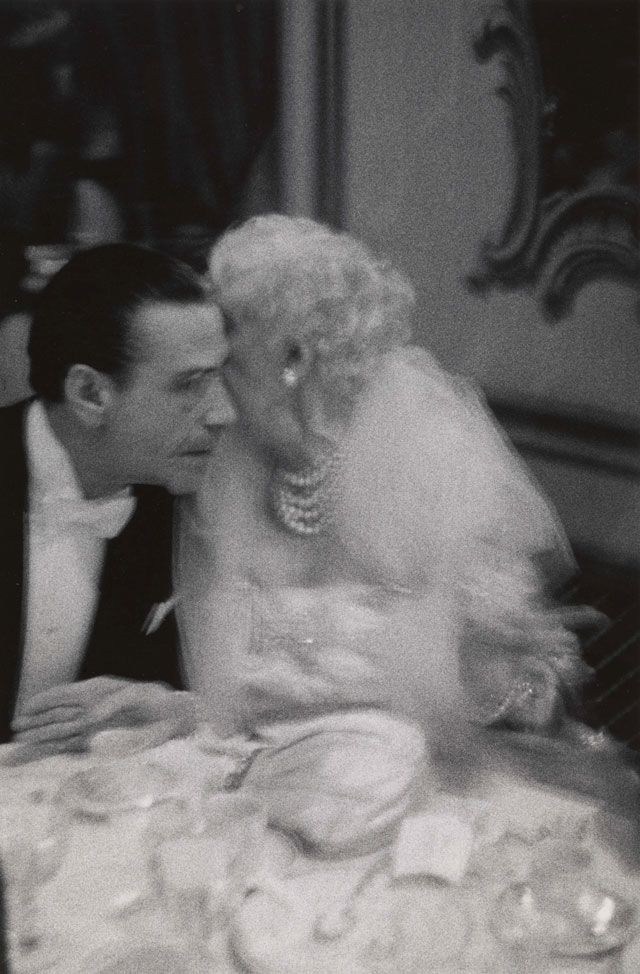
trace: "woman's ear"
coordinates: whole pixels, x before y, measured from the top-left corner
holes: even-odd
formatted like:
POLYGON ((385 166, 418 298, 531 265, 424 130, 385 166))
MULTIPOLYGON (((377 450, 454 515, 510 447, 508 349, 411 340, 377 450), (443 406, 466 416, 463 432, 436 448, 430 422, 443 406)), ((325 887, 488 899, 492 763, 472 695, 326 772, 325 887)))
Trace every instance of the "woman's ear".
POLYGON ((101 425, 113 397, 113 386, 110 377, 88 365, 82 364, 74 364, 69 368, 64 383, 65 401, 79 420, 86 426, 96 428, 101 425))

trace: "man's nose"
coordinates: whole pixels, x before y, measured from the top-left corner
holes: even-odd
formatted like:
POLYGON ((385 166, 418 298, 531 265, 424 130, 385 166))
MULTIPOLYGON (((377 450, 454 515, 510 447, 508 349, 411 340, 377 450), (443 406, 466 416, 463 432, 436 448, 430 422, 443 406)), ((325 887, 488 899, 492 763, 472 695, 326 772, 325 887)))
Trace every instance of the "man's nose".
POLYGON ((205 426, 212 427, 227 425, 234 422, 237 418, 237 413, 230 396, 225 386, 221 382, 217 382, 215 388, 208 397, 203 409, 203 421, 205 426))

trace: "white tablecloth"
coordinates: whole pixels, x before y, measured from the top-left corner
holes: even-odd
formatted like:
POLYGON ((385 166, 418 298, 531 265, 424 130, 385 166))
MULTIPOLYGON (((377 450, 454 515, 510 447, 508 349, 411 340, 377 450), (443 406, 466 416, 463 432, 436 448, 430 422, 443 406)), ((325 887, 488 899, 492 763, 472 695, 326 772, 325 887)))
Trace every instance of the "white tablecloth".
MULTIPOLYGON (((134 810, 101 820, 73 817, 69 845, 60 870, 38 893, 44 929, 56 938, 59 953, 47 969, 52 974, 92 974, 101 958, 118 956, 118 950, 182 943, 182 927, 165 909, 148 862, 147 812, 134 810)), ((598 831, 598 805, 583 799, 508 776, 496 776, 477 794, 463 795, 445 792, 425 795, 425 809, 474 823, 475 845, 463 882, 448 887, 458 906, 471 920, 473 929, 455 966, 441 967, 456 974, 483 974, 492 970, 512 974, 487 928, 486 911, 522 864, 521 851, 542 838, 588 829, 594 858, 591 869, 598 881, 640 905, 640 871, 611 849, 598 831), (514 874, 505 869, 510 841, 515 849, 514 874)), ((389 849, 354 859, 329 861, 310 858, 275 832, 267 839, 264 868, 257 869, 259 890, 246 900, 230 920, 235 942, 252 974, 352 974, 351 960, 340 961, 339 937, 334 937, 325 961, 309 944, 320 917, 348 900, 354 888, 390 870, 393 857, 389 849)), ((234 763, 232 758, 204 752, 194 739, 172 741, 121 761, 151 761, 172 770, 187 792, 193 794, 202 780, 222 787, 234 763)), ((59 787, 71 774, 107 759, 89 755, 52 758, 15 767, 0 767, 2 795, 59 787)), ((640 971, 640 936, 635 939, 618 960, 582 962, 584 966, 544 968, 545 974, 599 971, 634 974, 640 971)), ((210 942, 212 960, 198 968, 199 958, 193 957, 194 973, 236 974, 242 969, 227 946, 228 925, 218 924, 210 942)), ((427 895, 442 896, 443 884, 432 884, 427 895)), ((125 974, 130 969, 120 960, 112 970, 125 974)), ((149 961, 156 974, 162 974, 159 958, 149 961)), ((131 966, 140 974, 147 974, 138 960, 131 966)))

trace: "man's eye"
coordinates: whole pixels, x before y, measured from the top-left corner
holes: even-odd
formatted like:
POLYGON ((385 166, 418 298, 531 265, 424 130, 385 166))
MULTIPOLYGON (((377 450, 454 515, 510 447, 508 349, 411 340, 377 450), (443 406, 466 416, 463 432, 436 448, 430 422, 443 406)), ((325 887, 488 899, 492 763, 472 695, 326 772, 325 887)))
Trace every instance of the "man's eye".
POLYGON ((197 372, 184 377, 179 381, 179 388, 187 391, 197 389, 203 382, 207 376, 207 373, 203 372, 197 372))

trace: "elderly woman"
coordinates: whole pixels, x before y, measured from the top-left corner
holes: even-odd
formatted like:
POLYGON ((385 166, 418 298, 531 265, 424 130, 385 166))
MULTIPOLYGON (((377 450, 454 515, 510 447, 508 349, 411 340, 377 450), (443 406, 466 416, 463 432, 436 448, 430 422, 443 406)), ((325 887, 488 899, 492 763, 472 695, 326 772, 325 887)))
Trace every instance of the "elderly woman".
MULTIPOLYGON (((494 741, 509 741, 497 757, 512 759, 512 742, 518 738, 544 776, 560 735, 579 738, 583 728, 567 717, 584 673, 570 614, 554 605, 548 590, 575 568, 558 522, 468 382, 445 374, 428 352, 411 343, 412 289, 403 277, 356 240, 311 221, 274 215, 257 217, 223 235, 210 254, 210 277, 233 347, 227 376, 242 418, 216 452, 184 552, 182 601, 188 685, 201 691, 206 715, 220 737, 237 736, 250 747, 245 785, 266 797, 274 821, 326 852, 381 842, 420 794, 435 794, 445 779, 465 787, 494 766, 494 741)), ((567 780, 578 764, 572 742, 555 776, 567 780)), ((580 787, 604 779, 600 765, 580 787)))
POLYGON ((223 235, 211 253, 209 267, 215 295, 224 313, 233 349, 227 377, 243 417, 216 455, 198 513, 200 559, 190 557, 187 606, 190 683, 204 693, 208 715, 220 732, 251 731, 272 722, 358 707, 381 708, 417 721, 426 728, 459 723, 461 713, 470 721, 534 729, 555 727, 583 672, 575 637, 548 598, 547 585, 574 569, 571 556, 556 519, 468 383, 445 374, 427 351, 411 344, 412 288, 399 273, 351 237, 305 219, 272 215, 255 218, 223 235))

